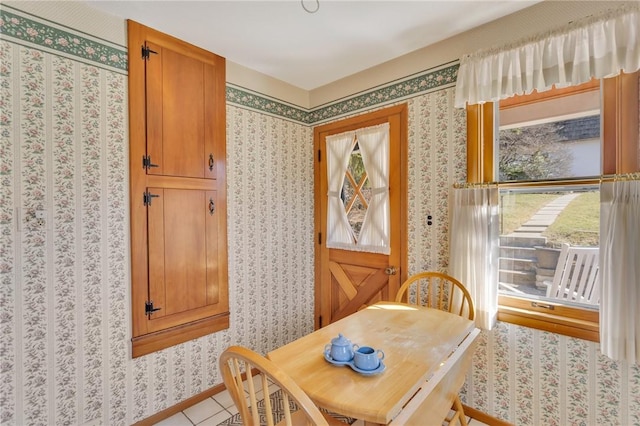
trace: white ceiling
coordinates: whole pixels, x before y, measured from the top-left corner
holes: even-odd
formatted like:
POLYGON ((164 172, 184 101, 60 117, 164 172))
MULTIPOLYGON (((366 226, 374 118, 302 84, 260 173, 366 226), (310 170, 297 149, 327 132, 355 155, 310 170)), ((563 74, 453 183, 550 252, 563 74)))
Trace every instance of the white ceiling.
MULTIPOLYGON (((90 6, 125 19, 131 19, 184 40, 222 56, 238 64, 278 79, 305 90, 311 90, 416 50, 537 3, 542 0, 469 0, 465 1, 449 0, 378 1, 368 0, 319 0, 319 9, 314 13, 305 12, 300 0, 261 1, 228 0, 192 1, 114 1, 88 0, 90 6)), ((316 0, 303 0, 307 9, 316 9, 316 0)))

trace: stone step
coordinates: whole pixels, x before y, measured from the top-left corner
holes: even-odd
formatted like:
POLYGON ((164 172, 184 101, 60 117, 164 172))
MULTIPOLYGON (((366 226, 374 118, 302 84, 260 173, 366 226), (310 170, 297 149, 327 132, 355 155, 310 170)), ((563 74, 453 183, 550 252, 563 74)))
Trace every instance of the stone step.
POLYGON ((518 258, 510 257, 500 257, 499 268, 503 270, 524 271, 535 271, 535 264, 533 260, 529 259, 518 258))
POLYGON ((526 284, 535 285, 535 272, 531 271, 517 271, 506 269, 499 269, 499 281, 504 283, 519 284, 526 284))
POLYGON ((546 242, 546 237, 540 237, 539 234, 529 233, 518 233, 517 235, 511 234, 503 236, 500 236, 500 246, 522 247, 526 247, 543 246, 546 242))
POLYGON ((506 257, 524 259, 528 259, 535 260, 535 249, 531 247, 513 246, 500 246, 500 257, 506 257))
POLYGON ((522 226, 514 231, 513 234, 518 235, 522 233, 536 233, 538 234, 543 232, 549 227, 545 226, 533 225, 523 224, 522 226))
POLYGON ((540 288, 533 284, 528 283, 522 284, 515 284, 511 283, 499 282, 499 292, 516 295, 525 295, 546 296, 546 288, 540 288))

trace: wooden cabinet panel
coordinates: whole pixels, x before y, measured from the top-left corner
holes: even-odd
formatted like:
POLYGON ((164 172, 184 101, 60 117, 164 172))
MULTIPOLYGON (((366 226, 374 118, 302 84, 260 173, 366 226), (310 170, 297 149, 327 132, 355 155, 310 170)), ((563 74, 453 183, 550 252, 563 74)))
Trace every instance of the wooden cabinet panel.
POLYGON ((161 330, 179 323, 187 316, 211 316, 225 311, 229 307, 220 301, 225 299, 220 294, 222 289, 218 255, 218 213, 216 213, 216 191, 205 191, 194 189, 173 189, 149 188, 149 192, 156 195, 148 209, 149 237, 149 297, 153 302, 155 308, 161 308, 150 315, 151 330, 161 330))
POLYGON ((149 237, 149 277, 150 299, 154 301, 154 307, 162 309, 153 314, 153 319, 166 315, 171 315, 207 305, 207 271, 206 232, 202 232, 206 225, 205 204, 206 193, 198 190, 185 190, 150 188, 149 191, 160 196, 158 200, 148 207, 149 237))
POLYGON ((229 324, 226 216, 226 167, 225 62, 223 58, 129 20, 129 75, 131 212, 133 353, 135 357, 226 328, 229 324))
POLYGON ((146 46, 150 52, 146 65, 147 131, 147 152, 155 166, 148 169, 148 173, 157 175, 205 178, 215 178, 215 134, 216 129, 215 122, 207 117, 215 116, 216 68, 196 58, 188 56, 151 42, 147 41, 146 46))

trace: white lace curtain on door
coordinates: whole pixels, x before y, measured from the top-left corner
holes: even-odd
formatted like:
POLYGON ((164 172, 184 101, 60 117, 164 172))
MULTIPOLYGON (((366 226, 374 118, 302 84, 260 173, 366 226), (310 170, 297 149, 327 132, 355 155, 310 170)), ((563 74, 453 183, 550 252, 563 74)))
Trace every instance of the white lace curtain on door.
POLYGON ((327 228, 327 248, 334 248, 388 254, 390 250, 389 241, 390 219, 389 192, 389 123, 382 124, 326 137, 328 193, 327 228), (371 189, 371 196, 358 239, 349 222, 342 195, 344 179, 355 144, 358 144, 371 189))

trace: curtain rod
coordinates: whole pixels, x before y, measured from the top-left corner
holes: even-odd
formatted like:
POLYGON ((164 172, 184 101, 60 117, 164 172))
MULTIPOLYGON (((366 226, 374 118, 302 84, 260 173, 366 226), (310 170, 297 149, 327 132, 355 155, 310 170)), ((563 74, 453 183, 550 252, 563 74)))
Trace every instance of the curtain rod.
POLYGON ((454 183, 452 187, 456 189, 477 188, 500 187, 504 188, 507 187, 537 186, 543 183, 548 186, 574 185, 597 184, 602 182, 640 180, 640 172, 632 172, 634 173, 612 174, 593 177, 589 177, 579 180, 568 180, 564 179, 560 180, 540 181, 512 182, 482 182, 476 183, 470 182, 454 183))

